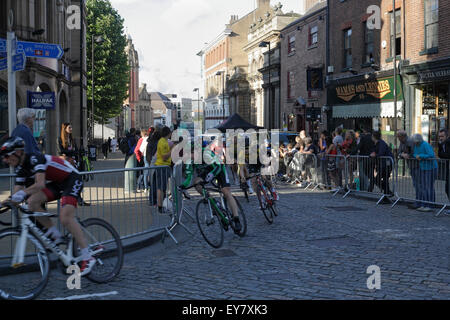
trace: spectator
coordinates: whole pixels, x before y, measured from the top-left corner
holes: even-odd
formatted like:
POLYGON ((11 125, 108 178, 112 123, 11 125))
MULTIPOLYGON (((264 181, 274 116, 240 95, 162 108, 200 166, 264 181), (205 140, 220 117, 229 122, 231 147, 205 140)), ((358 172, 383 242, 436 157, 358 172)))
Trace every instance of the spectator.
MULTIPOLYGON (((377 174, 374 180, 375 184, 382 190, 384 195, 390 196, 394 196, 390 189, 389 180, 393 169, 392 166, 392 162, 389 158, 393 159, 393 155, 389 147, 386 143, 381 137, 381 132, 377 131, 372 133, 372 139, 375 145, 375 151, 371 155, 372 158, 376 159, 375 167, 377 172, 377 174)), ((373 192, 373 184, 371 184, 369 192, 373 192)), ((391 201, 386 200, 386 203, 391 201)))
POLYGON ((360 143, 358 144, 359 160, 359 167, 360 189, 363 191, 369 191, 370 187, 374 182, 374 173, 375 161, 370 156, 375 150, 375 146, 372 139, 371 135, 366 129, 362 128, 362 132, 360 138, 360 143))
POLYGON ((305 142, 305 148, 303 152, 305 156, 305 169, 304 173, 303 178, 306 182, 306 185, 302 185, 302 187, 305 187, 311 183, 313 179, 316 175, 317 174, 315 169, 314 156, 316 156, 319 152, 319 150, 317 146, 313 144, 313 142, 312 138, 308 137, 304 140, 305 142))
POLYGON ((330 181, 329 176, 327 170, 327 159, 326 155, 327 147, 327 137, 329 137, 329 133, 327 131, 323 131, 320 136, 319 143, 319 156, 321 172, 322 179, 322 183, 325 187, 330 185, 330 181))
POLYGON ((25 143, 25 154, 41 154, 37 143, 33 135, 33 128, 35 117, 35 110, 28 108, 23 108, 18 110, 17 116, 19 124, 13 131, 11 135, 13 137, 19 137, 23 139, 25 143))
MULTIPOLYGON (((138 165, 138 167, 149 167, 149 164, 146 163, 146 150, 148 143, 148 131, 142 130, 141 133, 142 137, 138 142, 135 151, 136 156, 138 165)), ((148 175, 148 171, 144 170, 140 172, 140 173, 137 184, 138 191, 140 191, 142 186, 144 191, 147 192, 148 188, 148 180, 147 182, 148 175)))
POLYGON ((333 138, 329 136, 330 137, 326 137, 327 151, 326 149, 327 165, 327 170, 330 176, 330 180, 334 183, 335 187, 338 187, 339 185, 337 169, 337 148, 333 142, 333 138))
POLYGON ((114 137, 111 142, 112 152, 115 153, 116 153, 117 149, 118 143, 117 139, 114 137))
MULTIPOLYGON (((133 128, 131 128, 129 133, 126 138, 127 143, 129 148, 125 158, 125 169, 132 169, 136 168, 137 164, 136 157, 134 151, 136 147, 137 143, 136 136, 136 130, 133 128)), ((136 192, 136 172, 132 171, 126 171, 125 174, 125 192, 132 192, 130 191, 136 192)))
POLYGON ((58 139, 57 151, 59 156, 73 165, 76 166, 75 161, 79 161, 78 156, 78 149, 73 138, 72 134, 73 126, 69 123, 63 123, 61 127, 61 135, 58 139))
POLYGON ((412 138, 415 144, 413 156, 419 161, 419 176, 417 180, 418 182, 418 205, 420 205, 417 211, 427 212, 431 211, 432 207, 431 203, 435 201, 435 195, 434 184, 437 177, 437 171, 438 167, 437 162, 435 159, 435 154, 431 145, 424 141, 422 135, 416 133, 412 138))
MULTIPOLYGON (((156 155, 158 142, 161 138, 161 134, 162 128, 157 126, 152 134, 148 139, 148 142, 146 152, 146 158, 148 163, 150 167, 154 167, 157 159, 156 155)), ((156 205, 157 201, 156 177, 155 170, 151 169, 149 173, 150 189, 151 194, 150 195, 150 203, 152 206, 156 205)))
MULTIPOLYGON (((413 157, 415 145, 413 140, 407 136, 407 132, 402 130, 397 133, 397 137, 400 142, 399 151, 399 159, 403 159, 408 168, 409 168, 413 184, 416 194, 416 199, 418 199, 418 185, 419 169, 419 165, 417 160, 413 157)), ((410 209, 417 209, 421 207, 419 203, 417 203, 410 209)))
POLYGON ((444 174, 444 179, 446 182, 446 188, 445 186, 447 196, 450 201, 450 189, 449 191, 450 185, 450 172, 449 168, 450 150, 450 139, 448 135, 448 131, 446 130, 440 130, 439 135, 439 150, 438 154, 439 158, 444 160, 442 168, 443 167, 440 171, 440 173, 444 174))
POLYGON ((337 154, 336 161, 337 169, 338 186, 342 188, 343 173, 345 166, 345 160, 341 157, 342 155, 341 148, 344 141, 343 136, 342 138, 343 128, 338 126, 335 130, 334 138, 333 139, 333 143, 337 150, 337 154))
MULTIPOLYGON (((167 127, 163 127, 161 134, 162 137, 159 141, 157 146, 156 159, 155 166, 163 166, 170 167, 172 163, 171 158, 171 153, 173 148, 176 144, 172 142, 172 146, 169 146, 169 141, 171 134, 171 130, 167 127)), ((158 210, 161 214, 163 211, 163 198, 167 189, 167 184, 168 180, 171 175, 171 171, 170 168, 163 168, 162 170, 158 170, 159 174, 157 178, 157 202, 158 210)))
POLYGON ((102 152, 104 156, 104 160, 106 160, 108 156, 109 146, 108 142, 106 139, 102 144, 102 152))
MULTIPOLYGON (((129 150, 125 158, 125 165, 128 161, 128 159, 134 155, 134 151, 136 147, 137 143, 136 136, 136 130, 135 128, 131 128, 129 133, 127 134, 125 139, 126 139, 128 144, 129 150)), ((135 165, 132 167, 134 168, 137 166, 135 165)))
POLYGON ((280 153, 284 160, 284 163, 286 167, 286 174, 285 178, 286 178, 288 183, 296 181, 293 175, 294 168, 291 164, 293 160, 295 155, 295 154, 299 151, 295 148, 293 143, 289 143, 286 149, 282 148, 281 150, 280 148, 280 153))
POLYGON ((108 139, 108 150, 111 154, 112 150, 112 140, 110 136, 108 139))
POLYGON ((345 140, 342 145, 341 150, 342 154, 346 156, 351 156, 348 160, 349 179, 350 189, 356 190, 356 182, 354 178, 354 173, 357 168, 357 162, 355 157, 358 152, 358 147, 356 139, 356 135, 354 131, 350 130, 346 131, 345 140))

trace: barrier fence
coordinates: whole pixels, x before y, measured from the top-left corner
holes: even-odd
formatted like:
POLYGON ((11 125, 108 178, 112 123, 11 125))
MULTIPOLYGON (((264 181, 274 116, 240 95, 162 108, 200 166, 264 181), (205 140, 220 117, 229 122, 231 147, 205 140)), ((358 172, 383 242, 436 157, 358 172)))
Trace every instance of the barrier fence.
POLYGON ((287 173, 293 181, 306 182, 305 190, 311 185, 315 186, 313 190, 319 188, 332 190, 335 197, 339 192, 344 192, 343 199, 352 193, 376 195, 378 199, 377 205, 389 199, 395 199, 393 203, 392 208, 402 201, 413 202, 416 208, 427 208, 432 209, 437 207, 440 209, 436 216, 440 216, 450 204, 450 160, 444 159, 411 159, 407 160, 401 159, 395 160, 390 157, 348 156, 340 155, 306 155, 297 153, 286 167, 287 173))
MULTIPOLYGON (((175 179, 180 179, 176 176, 182 173, 176 165, 174 168, 162 166, 146 168, 123 169, 86 172, 80 173, 84 181, 84 185, 77 211, 77 216, 82 220, 90 218, 100 218, 108 222, 116 229, 122 240, 133 238, 160 232, 171 237, 177 244, 178 242, 171 232, 177 225, 185 226, 180 222, 182 211, 178 210, 180 203, 177 198, 180 194, 176 189, 175 179), (158 188, 160 193, 164 210, 160 213, 157 206, 158 188), (144 190, 143 178, 144 174, 148 180, 147 190, 144 190)), ((10 181, 14 179, 12 175, 0 175, 0 201, 6 200, 10 195, 10 181)), ((47 211, 53 213, 59 213, 60 208, 59 201, 47 203, 47 211)), ((0 221, 11 222, 10 215, 2 215, 0 221)))

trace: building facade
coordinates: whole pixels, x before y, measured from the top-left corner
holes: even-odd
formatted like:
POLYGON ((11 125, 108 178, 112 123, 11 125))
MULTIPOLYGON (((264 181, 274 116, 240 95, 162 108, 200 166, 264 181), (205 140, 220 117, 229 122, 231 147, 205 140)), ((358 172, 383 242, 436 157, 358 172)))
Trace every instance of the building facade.
POLYGON ((131 112, 131 127, 136 129, 136 108, 139 102, 139 57, 138 53, 135 48, 130 35, 128 35, 127 41, 127 45, 125 49, 128 57, 128 63, 130 70, 130 76, 128 90, 128 97, 124 103, 126 105, 130 108, 131 112))
MULTIPOLYGON (((67 0, 49 1, 39 0, 17 1, 5 0, 0 2, 0 37, 6 39, 8 15, 11 9, 14 15, 14 23, 12 29, 19 41, 40 42, 58 44, 63 48, 65 53, 61 60, 42 58, 27 58, 25 70, 16 73, 16 101, 17 109, 28 106, 27 92, 46 92, 55 94, 54 108, 48 109, 38 109, 34 129, 34 137, 43 139, 46 153, 51 154, 56 154, 56 147, 62 122, 70 122, 73 126, 73 134, 77 144, 86 146, 87 142, 86 113, 86 59, 84 31, 85 27, 85 7, 81 8, 82 1, 71 1, 67 0), (74 12, 68 12, 68 8, 74 4, 82 13, 79 28, 68 28, 67 21, 74 12)), ((0 136, 8 133, 8 96, 7 73, 0 73, 0 136)))
POLYGON ((146 130, 153 126, 153 110, 151 107, 151 96, 147 90, 147 84, 143 84, 139 90, 139 100, 136 106, 135 113, 136 128, 146 130))
POLYGON ((312 136, 318 136, 318 132, 327 128, 327 117, 323 110, 327 100, 327 96, 325 88, 326 58, 327 43, 326 38, 326 21, 327 17, 326 2, 321 2, 311 8, 299 19, 289 25, 281 31, 281 120, 280 130, 300 132, 304 130, 312 136))
POLYGON ((280 124, 280 83, 279 52, 280 32, 289 24, 299 18, 300 14, 292 13, 284 14, 282 10, 282 5, 279 4, 272 7, 269 0, 269 9, 259 16, 254 15, 254 21, 249 27, 247 44, 243 48, 247 56, 248 62, 248 79, 250 92, 251 118, 251 122, 259 126, 270 128, 279 128, 280 124), (274 64, 269 66, 269 57, 273 57, 274 64), (266 83, 261 71, 267 72, 266 83), (269 84, 269 74, 272 75, 269 84), (267 51, 267 59, 264 58, 267 51))

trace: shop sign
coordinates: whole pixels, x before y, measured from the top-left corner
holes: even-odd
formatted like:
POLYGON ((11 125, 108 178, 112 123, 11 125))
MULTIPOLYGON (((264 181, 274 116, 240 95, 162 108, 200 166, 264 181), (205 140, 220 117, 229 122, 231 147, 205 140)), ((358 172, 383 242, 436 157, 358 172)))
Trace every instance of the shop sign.
MULTIPOLYGON (((331 93, 331 101, 335 104, 345 104, 350 103, 355 104, 375 102, 388 101, 394 100, 394 93, 393 95, 394 84, 393 77, 364 81, 342 85, 338 85, 331 93)), ((397 79, 397 99, 402 100, 403 98, 401 82, 399 76, 397 79)))
POLYGON ((444 70, 432 71, 418 72, 418 76, 421 82, 424 82, 441 78, 450 77, 450 69, 446 69, 444 70))

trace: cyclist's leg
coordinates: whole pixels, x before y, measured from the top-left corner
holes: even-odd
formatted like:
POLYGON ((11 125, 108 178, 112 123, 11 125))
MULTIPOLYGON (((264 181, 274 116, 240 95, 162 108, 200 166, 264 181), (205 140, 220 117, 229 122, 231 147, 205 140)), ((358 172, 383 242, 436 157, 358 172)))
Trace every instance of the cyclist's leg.
POLYGON ((231 191, 230 187, 223 187, 221 190, 224 195, 227 202, 232 212, 234 218, 235 217, 239 217, 238 213, 238 209, 237 204, 231 192, 231 191))
MULTIPOLYGON (((44 212, 43 208, 43 204, 44 204, 49 201, 53 201, 53 194, 49 200, 50 191, 47 188, 47 193, 43 191, 41 191, 32 195, 27 201, 28 207, 30 211, 35 212, 44 212)), ((37 218, 38 222, 48 229, 52 228, 54 226, 53 223, 50 218, 46 217, 41 217, 37 218)))
POLYGON ((63 198, 63 203, 60 215, 60 220, 63 226, 72 234, 76 241, 81 250, 87 248, 87 242, 80 226, 76 220, 75 217, 77 203, 77 199, 73 197, 67 197, 63 198))

